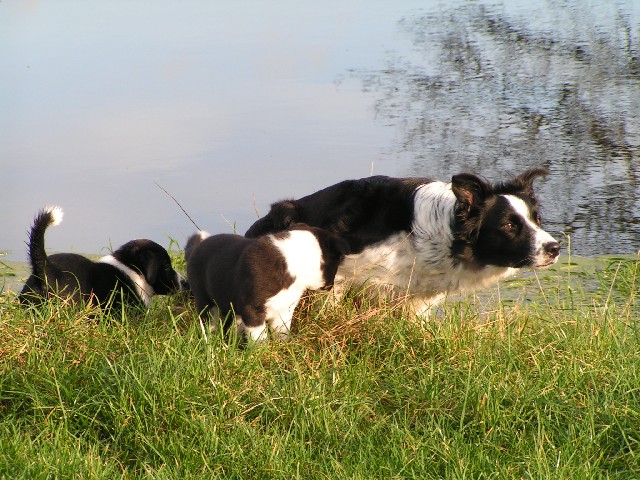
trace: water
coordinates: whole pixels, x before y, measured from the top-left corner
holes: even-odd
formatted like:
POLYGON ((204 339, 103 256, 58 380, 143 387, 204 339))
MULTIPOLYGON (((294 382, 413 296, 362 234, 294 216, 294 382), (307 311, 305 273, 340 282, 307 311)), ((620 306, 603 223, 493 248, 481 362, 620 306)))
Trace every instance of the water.
POLYGON ((505 172, 517 173, 532 165, 546 165, 552 173, 539 189, 547 225, 552 232, 570 235, 574 254, 634 253, 640 249, 640 10, 639 2, 564 2, 493 5, 475 2, 437 11, 406 15, 400 22, 418 57, 408 58, 401 53, 392 56, 383 72, 355 71, 369 90, 378 92, 377 115, 397 128, 398 136, 390 151, 399 152, 410 174, 446 177, 453 171, 468 170, 498 179, 505 172))
POLYGON ((245 230, 275 200, 304 195, 344 179, 376 174, 429 176, 445 179, 464 169, 496 180, 530 166, 548 165, 552 174, 538 184, 546 225, 554 235, 570 234, 573 254, 632 253, 640 249, 640 5, 636 2, 501 2, 379 1, 302 3, 281 1, 209 2, 82 2, 51 0, 0 2, 0 193, 2 197, 0 247, 12 260, 26 260, 24 241, 33 215, 43 205, 55 203, 65 207, 65 222, 46 236, 50 250, 100 254, 132 238, 147 237, 168 245, 168 236, 182 244, 195 227, 156 183, 171 192, 201 228, 213 233, 245 230))

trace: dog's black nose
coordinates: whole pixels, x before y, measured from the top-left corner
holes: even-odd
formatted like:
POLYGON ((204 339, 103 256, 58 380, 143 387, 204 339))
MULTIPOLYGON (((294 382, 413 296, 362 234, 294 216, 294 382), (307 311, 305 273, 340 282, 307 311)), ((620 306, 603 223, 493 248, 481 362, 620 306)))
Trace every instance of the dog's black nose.
POLYGON ((560 252, 560 244, 557 242, 550 242, 545 244, 543 248, 544 248, 545 253, 554 258, 558 256, 560 252))

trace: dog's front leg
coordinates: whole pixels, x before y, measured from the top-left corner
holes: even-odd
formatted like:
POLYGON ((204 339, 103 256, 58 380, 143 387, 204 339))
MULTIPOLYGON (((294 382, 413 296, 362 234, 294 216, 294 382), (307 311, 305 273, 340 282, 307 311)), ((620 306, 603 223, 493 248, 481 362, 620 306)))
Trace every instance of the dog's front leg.
POLYGON ((291 312, 287 311, 277 316, 270 321, 270 325, 273 333, 279 340, 284 341, 289 340, 290 336, 292 316, 291 312))

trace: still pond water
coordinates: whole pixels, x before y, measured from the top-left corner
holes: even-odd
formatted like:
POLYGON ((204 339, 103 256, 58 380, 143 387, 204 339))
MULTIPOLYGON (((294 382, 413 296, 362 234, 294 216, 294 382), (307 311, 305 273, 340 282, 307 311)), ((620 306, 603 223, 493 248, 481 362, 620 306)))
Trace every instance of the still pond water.
POLYGON ((11 260, 25 260, 26 233, 34 213, 46 203, 64 206, 65 222, 47 235, 49 250, 100 254, 135 237, 148 237, 168 246, 168 236, 182 244, 195 227, 156 183, 170 192, 201 227, 213 233, 245 230, 275 200, 304 195, 341 180, 377 174, 447 178, 467 170, 496 181, 531 166, 548 166, 552 175, 537 183, 547 229, 560 239, 570 235, 573 254, 634 253, 640 249, 640 1, 475 1, 237 2, 81 2, 58 0, 0 2, 0 193, 2 197, 0 247, 11 260))

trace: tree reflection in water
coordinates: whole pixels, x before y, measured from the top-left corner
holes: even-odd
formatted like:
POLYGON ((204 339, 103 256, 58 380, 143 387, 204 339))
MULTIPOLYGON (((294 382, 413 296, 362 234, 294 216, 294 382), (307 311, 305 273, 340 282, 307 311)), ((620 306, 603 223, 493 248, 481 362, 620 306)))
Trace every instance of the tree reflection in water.
POLYGON ((397 142, 387 154, 399 156, 408 174, 445 178, 462 170, 479 173, 493 180, 535 165, 549 166, 552 176, 538 185, 547 229, 561 236, 560 231, 571 235, 573 254, 590 255, 605 253, 635 253, 640 247, 640 77, 639 18, 633 18, 631 3, 588 7, 576 0, 524 7, 508 12, 504 7, 472 3, 431 13, 418 13, 400 20, 400 27, 413 44, 415 55, 410 58, 392 52, 383 71, 354 71, 365 89, 380 94, 374 110, 379 120, 397 127, 397 142))

